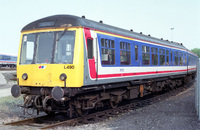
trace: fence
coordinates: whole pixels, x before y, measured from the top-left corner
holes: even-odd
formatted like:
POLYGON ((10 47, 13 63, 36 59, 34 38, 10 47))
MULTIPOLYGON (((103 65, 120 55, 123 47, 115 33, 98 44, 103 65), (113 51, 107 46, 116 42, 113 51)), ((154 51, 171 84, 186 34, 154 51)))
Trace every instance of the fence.
POLYGON ((197 113, 199 121, 200 119, 200 58, 197 62, 197 75, 196 79, 195 94, 195 106, 197 113))

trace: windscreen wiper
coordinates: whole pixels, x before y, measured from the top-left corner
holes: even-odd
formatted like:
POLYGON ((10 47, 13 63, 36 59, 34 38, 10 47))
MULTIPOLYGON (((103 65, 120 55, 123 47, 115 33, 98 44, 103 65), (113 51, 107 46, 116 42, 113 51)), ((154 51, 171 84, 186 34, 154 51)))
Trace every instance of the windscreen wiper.
POLYGON ((59 38, 55 41, 59 41, 63 36, 68 29, 69 28, 65 28, 65 30, 61 33, 60 37, 57 37, 59 38))

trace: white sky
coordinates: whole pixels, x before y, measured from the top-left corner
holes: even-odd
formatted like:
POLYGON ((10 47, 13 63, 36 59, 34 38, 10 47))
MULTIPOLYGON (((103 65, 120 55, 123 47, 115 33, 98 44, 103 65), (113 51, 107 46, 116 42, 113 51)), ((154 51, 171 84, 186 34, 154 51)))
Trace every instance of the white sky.
POLYGON ((17 55, 20 38, 20 32, 23 27, 29 23, 38 19, 52 15, 61 14, 67 14, 79 16, 85 15, 87 19, 97 21, 102 20, 104 23, 118 27, 129 30, 132 29, 136 32, 143 32, 143 34, 149 34, 154 37, 167 39, 171 41, 172 40, 176 42, 183 43, 183 45, 189 49, 200 48, 200 0, 31 0, 0 0, 0 17, 1 15, 0 24, 0 40, 0 53, 14 54, 17 55), (172 33, 171 28, 175 28, 172 33))

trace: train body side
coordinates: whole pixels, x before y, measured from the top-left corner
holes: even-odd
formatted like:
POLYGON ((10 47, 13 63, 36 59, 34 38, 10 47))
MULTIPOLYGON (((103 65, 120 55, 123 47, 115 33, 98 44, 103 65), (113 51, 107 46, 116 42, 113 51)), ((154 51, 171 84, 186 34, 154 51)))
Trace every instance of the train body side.
POLYGON ((89 60, 84 60, 85 67, 84 68, 84 86, 99 84, 104 84, 128 81, 157 78, 175 76, 181 75, 185 75, 196 72, 196 62, 197 57, 192 53, 186 49, 163 45, 146 41, 142 39, 135 39, 108 33, 85 28, 84 31, 85 35, 85 39, 84 50, 85 50, 84 57, 89 60), (120 45, 120 42, 129 43, 131 49, 127 51, 130 52, 130 63, 127 65, 122 65, 120 61, 122 60, 120 45), (102 58, 105 58, 105 54, 102 54, 103 49, 107 49, 114 50, 114 59, 113 59, 115 63, 109 65, 103 64, 102 58), (157 65, 153 65, 152 61, 153 63, 151 48, 157 48, 158 50, 157 54, 158 58, 157 65), (102 39, 110 42, 114 40, 114 48, 102 46, 102 39), (165 63, 161 65, 159 56, 160 58, 159 50, 164 50, 165 55, 165 63), (148 54, 150 55, 148 63, 150 65, 144 65, 143 55, 148 54), (87 43, 88 39, 93 39, 92 47, 88 47, 87 43), (135 46, 139 47, 138 48, 138 55, 137 53, 138 58, 136 58, 135 46), (144 47, 149 47, 149 53, 144 52, 144 47), (88 56, 88 50, 91 55, 91 51, 87 49, 93 49, 91 56, 88 56), (166 54, 168 50, 169 54, 166 54), (167 56, 168 58, 168 64, 167 61, 167 56))

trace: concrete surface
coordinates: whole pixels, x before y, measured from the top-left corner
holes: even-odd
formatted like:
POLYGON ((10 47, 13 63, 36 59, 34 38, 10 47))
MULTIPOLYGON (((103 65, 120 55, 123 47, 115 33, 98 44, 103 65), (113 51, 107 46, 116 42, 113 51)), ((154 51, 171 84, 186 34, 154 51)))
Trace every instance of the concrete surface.
POLYGON ((1 89, 0 93, 0 97, 10 96, 11 94, 11 86, 14 84, 16 83, 13 81, 9 81, 10 77, 10 75, 13 75, 11 74, 17 72, 15 71, 0 71, 0 91, 1 89))
POLYGON ((4 97, 12 95, 11 94, 11 86, 8 86, 8 88, 1 89, 0 93, 0 97, 4 97))
POLYGON ((5 78, 2 74, 2 72, 3 72, 5 71, 0 71, 0 85, 3 85, 7 83, 5 78))

